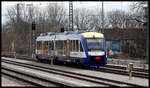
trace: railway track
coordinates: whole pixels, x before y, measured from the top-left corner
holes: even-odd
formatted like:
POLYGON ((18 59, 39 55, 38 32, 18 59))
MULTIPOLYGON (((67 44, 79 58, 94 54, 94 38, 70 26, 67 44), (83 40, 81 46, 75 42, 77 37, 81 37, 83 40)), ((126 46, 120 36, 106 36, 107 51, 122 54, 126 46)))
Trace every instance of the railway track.
MULTIPOLYGON (((126 70, 115 68, 111 68, 106 66, 106 67, 95 68, 93 67, 88 68, 88 69, 96 71, 106 72, 111 73, 123 75, 129 75, 129 74, 126 70)), ((148 79, 149 77, 149 73, 136 71, 132 71, 132 76, 135 77, 145 78, 148 79)))
POLYGON ((11 77, 12 73, 10 75, 10 72, 6 71, 3 69, 2 71, 1 69, 1 74, 2 80, 1 78, 2 81, 1 86, 4 87, 10 87, 15 86, 28 87, 36 87, 37 85, 31 83, 23 79, 24 80, 20 79, 19 78, 19 77, 12 76, 11 77), (9 83, 9 84, 8 85, 8 83, 9 83))
MULTIPOLYGON (((92 67, 84 67, 84 68, 81 66, 77 66, 79 67, 70 65, 69 66, 67 65, 62 65, 64 66, 71 67, 75 68, 86 69, 94 71, 103 72, 111 73, 115 74, 124 75, 128 76, 129 74, 126 70, 122 69, 115 68, 107 67, 108 66, 104 67, 98 67, 100 68, 92 67)), ((132 71, 132 77, 146 78, 147 80, 149 78, 149 74, 150 73, 146 72, 132 71)))
MULTIPOLYGON (((107 64, 106 67, 111 68, 121 69, 126 70, 126 66, 120 66, 109 64, 107 64)), ((147 69, 137 68, 133 68, 133 71, 141 72, 148 73, 150 71, 147 69)))
MULTIPOLYGON (((98 71, 111 73, 123 75, 128 75, 130 74, 126 71, 126 67, 124 66, 120 66, 110 65, 106 65, 106 67, 94 68, 96 67, 85 68, 87 69, 95 71, 98 71)), ((149 77, 149 75, 148 70, 139 68, 133 68, 132 75, 134 77, 146 78, 147 80, 149 77)), ((24 56, 18 56, 17 59, 22 59, 29 60, 32 61, 30 60, 34 61, 38 61, 35 59, 30 58, 32 57, 24 56)))
MULTIPOLYGON (((41 66, 31 64, 27 63, 23 63, 10 60, 2 59, 3 64, 4 63, 16 65, 32 69, 35 69, 40 71, 47 72, 53 74, 55 74, 68 77, 75 79, 84 81, 92 83, 99 85, 112 86, 131 86, 142 87, 141 85, 137 85, 135 84, 122 82, 108 79, 105 79, 100 77, 92 76, 84 74, 77 73, 65 71, 52 68, 41 67, 41 66)), ((3 68, 5 69, 2 64, 2 70, 3 68)))
POLYGON ((57 86, 56 83, 49 82, 39 78, 37 78, 31 75, 24 73, 23 73, 19 71, 11 70, 11 69, 6 67, 2 67, 2 74, 6 75, 12 78, 14 78, 20 81, 27 83, 32 84, 32 86, 38 87, 36 86, 41 87, 48 86, 49 85, 55 87, 59 87, 57 83, 57 86))

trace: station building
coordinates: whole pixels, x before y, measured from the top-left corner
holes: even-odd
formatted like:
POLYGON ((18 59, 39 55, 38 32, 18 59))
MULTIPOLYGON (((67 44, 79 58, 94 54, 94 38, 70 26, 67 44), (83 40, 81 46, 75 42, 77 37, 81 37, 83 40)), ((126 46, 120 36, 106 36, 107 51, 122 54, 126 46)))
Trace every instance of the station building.
POLYGON ((107 43, 107 49, 108 53, 110 49, 111 50, 117 54, 127 54, 131 57, 140 58, 146 58, 147 50, 147 32, 146 32, 147 30, 146 29, 130 28, 119 28, 115 27, 117 28, 108 29, 104 29, 104 33, 107 43))

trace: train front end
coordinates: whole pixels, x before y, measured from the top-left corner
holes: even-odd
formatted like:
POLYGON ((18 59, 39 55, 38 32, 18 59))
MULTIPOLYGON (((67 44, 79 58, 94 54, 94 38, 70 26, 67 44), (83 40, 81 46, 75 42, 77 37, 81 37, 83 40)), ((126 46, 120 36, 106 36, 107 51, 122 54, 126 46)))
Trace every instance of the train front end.
POLYGON ((88 32, 86 33, 82 33, 82 42, 84 50, 86 55, 86 60, 85 58, 84 64, 87 66, 97 66, 97 67, 101 66, 105 66, 107 63, 107 58, 106 49, 107 51, 106 46, 106 42, 103 34, 101 33, 92 32, 88 32))

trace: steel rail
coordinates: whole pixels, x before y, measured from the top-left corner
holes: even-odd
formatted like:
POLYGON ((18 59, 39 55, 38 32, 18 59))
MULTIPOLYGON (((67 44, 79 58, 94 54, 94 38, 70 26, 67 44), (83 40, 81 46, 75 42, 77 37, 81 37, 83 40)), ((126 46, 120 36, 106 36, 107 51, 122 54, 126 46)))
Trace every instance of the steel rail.
MULTIPOLYGON (((119 66, 106 65, 106 67, 102 67, 98 68, 92 67, 88 68, 89 70, 98 71, 107 72, 117 74, 124 75, 128 75, 130 74, 126 71, 125 67, 119 66)), ((137 68, 133 68, 132 74, 134 74, 131 76, 143 78, 147 78, 148 80, 149 76, 149 73, 147 73, 148 70, 141 69, 137 68), (140 72, 143 71, 145 72, 140 72)), ((30 57, 30 60, 28 56, 18 56, 17 59, 20 59, 18 58, 28 60, 36 61, 38 60, 32 59, 30 57)))
POLYGON ((15 70, 13 70, 5 66, 2 66, 2 73, 15 78, 26 81, 26 82, 30 83, 39 87, 43 87, 47 86, 48 87, 47 85, 49 84, 55 86, 53 85, 60 87, 58 86, 63 87, 71 87, 62 83, 56 82, 46 79, 45 79, 41 77, 36 76, 34 75, 19 71, 15 70), (22 76, 17 76, 20 75, 22 76))
MULTIPOLYGON (((95 77, 95 76, 89 76, 90 75, 80 74, 81 73, 67 72, 67 71, 62 71, 63 70, 53 69, 53 68, 46 68, 46 67, 41 67, 36 65, 36 66, 32 64, 32 66, 35 66, 35 67, 32 67, 38 69, 38 70, 46 71, 51 73, 54 73, 54 74, 60 74, 60 72, 63 72, 63 73, 61 73, 62 75, 66 75, 66 76, 73 77, 69 75, 64 74, 64 72, 66 73, 72 74, 77 76, 75 76, 76 77, 80 75, 80 76, 90 77, 98 80, 105 80, 106 81, 106 80, 110 82, 120 83, 119 84, 126 84, 126 85, 130 85, 130 86, 138 86, 141 87, 141 85, 131 84, 131 83, 125 83, 125 82, 115 81, 116 80, 104 79, 105 78, 95 77), (59 73, 58 72, 57 73, 53 71, 50 71, 51 70, 59 71, 59 73), (39 67, 37 68, 37 67, 39 67), (39 69, 39 68, 41 68, 39 69)), ((21 65, 23 65, 23 66, 28 66, 29 67, 30 64, 27 64, 27 63, 20 63, 20 62, 16 62, 16 63, 20 63, 21 65)), ((88 79, 88 81, 90 81, 90 82, 100 83, 95 81, 92 81, 88 79)), ((87 79, 84 79, 84 80, 87 80, 87 79)), ((112 85, 112 86, 115 86, 115 85, 112 85)), ((10 63, 13 61, 9 62, 10 63)), ((4 60, 1 60, 4 61, 4 60)), ((80 78, 81 79, 81 77, 80 78)), ((79 78, 79 77, 78 77, 79 78)), ((83 79, 83 78, 82 78, 83 79)))

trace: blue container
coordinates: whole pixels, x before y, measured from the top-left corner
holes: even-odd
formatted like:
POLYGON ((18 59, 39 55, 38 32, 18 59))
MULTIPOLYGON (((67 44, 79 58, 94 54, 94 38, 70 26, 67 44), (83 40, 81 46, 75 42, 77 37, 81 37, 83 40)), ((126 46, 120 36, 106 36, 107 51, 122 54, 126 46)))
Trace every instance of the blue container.
POLYGON ((112 41, 111 46, 112 51, 120 51, 120 41, 112 41))

